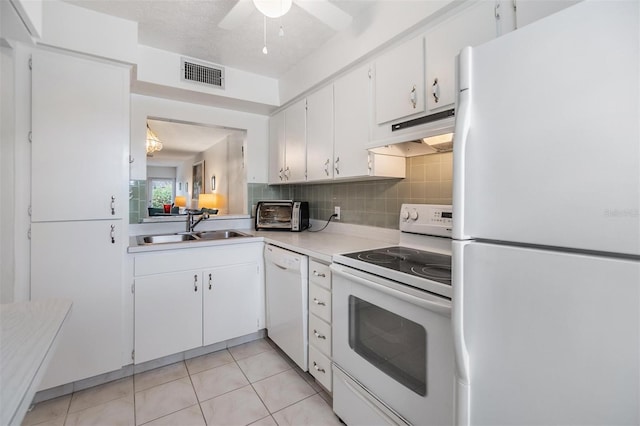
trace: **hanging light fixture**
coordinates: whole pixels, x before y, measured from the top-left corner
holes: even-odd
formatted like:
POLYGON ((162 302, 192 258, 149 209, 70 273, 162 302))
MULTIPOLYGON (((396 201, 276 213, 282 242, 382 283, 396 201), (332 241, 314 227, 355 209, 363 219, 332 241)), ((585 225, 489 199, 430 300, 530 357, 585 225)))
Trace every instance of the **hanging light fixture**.
POLYGON ((278 18, 286 14, 290 9, 292 5, 292 0, 252 0, 257 9, 266 16, 270 18, 278 18))
POLYGON ((147 123, 146 149, 147 154, 151 154, 154 152, 162 150, 163 146, 162 142, 159 139, 151 130, 147 123))

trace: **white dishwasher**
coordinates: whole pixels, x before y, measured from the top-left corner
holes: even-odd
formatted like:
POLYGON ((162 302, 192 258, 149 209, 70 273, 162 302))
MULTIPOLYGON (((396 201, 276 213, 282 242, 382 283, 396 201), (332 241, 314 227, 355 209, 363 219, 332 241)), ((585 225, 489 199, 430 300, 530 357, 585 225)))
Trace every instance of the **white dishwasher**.
POLYGON ((308 371, 308 256, 289 251, 269 244, 265 246, 266 300, 266 319, 268 336, 304 371, 308 371))

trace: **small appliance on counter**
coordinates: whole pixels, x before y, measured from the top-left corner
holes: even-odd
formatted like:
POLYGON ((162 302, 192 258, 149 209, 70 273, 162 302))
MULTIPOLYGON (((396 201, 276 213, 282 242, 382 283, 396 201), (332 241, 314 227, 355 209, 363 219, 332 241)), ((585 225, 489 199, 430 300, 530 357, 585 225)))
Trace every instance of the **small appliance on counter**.
POLYGON ((308 202, 301 201, 281 200, 272 200, 268 201, 259 201, 256 208, 255 225, 255 230, 280 230, 298 232, 309 228, 309 207, 308 202))

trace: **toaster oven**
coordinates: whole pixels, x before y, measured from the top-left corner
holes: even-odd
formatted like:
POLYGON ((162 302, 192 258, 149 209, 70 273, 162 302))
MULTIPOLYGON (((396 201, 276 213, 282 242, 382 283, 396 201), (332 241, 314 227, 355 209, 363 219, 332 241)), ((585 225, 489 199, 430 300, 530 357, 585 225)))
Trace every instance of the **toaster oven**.
POLYGON ((309 228, 309 207, 308 202, 283 200, 276 201, 259 201, 256 208, 255 225, 255 230, 279 230, 299 232, 305 229, 309 228))

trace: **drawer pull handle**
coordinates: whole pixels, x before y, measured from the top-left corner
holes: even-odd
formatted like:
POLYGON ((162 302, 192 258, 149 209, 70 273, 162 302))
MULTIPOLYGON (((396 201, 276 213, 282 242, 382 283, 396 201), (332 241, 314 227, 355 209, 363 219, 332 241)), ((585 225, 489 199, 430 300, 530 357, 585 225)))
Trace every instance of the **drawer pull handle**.
POLYGON ((314 269, 313 274, 314 276, 319 277, 325 278, 327 276, 323 273, 319 273, 315 270, 314 269))
POLYGON ((326 339, 326 336, 321 334, 317 332, 318 331, 314 329, 313 332, 314 330, 314 336, 315 334, 316 338, 321 339, 326 339))
POLYGON ((197 285, 198 279, 198 275, 196 275, 198 274, 194 275, 194 291, 197 292, 198 290, 198 283, 197 285))
POLYGON ((325 373, 325 369, 318 367, 317 363, 314 360, 313 365, 314 369, 319 372, 324 373, 325 373))
POLYGON ((325 302, 322 302, 318 300, 318 299, 314 297, 313 302, 317 305, 322 306, 326 306, 325 302))

